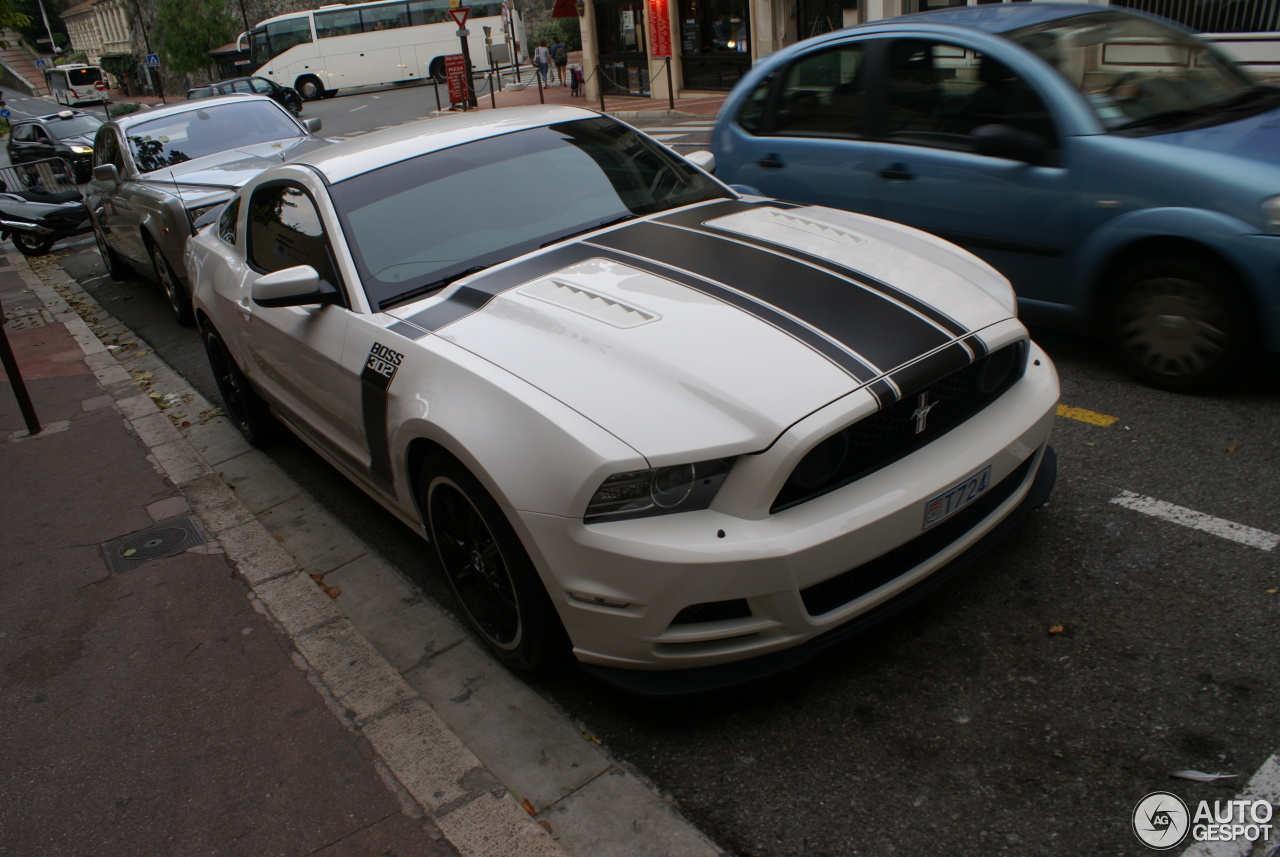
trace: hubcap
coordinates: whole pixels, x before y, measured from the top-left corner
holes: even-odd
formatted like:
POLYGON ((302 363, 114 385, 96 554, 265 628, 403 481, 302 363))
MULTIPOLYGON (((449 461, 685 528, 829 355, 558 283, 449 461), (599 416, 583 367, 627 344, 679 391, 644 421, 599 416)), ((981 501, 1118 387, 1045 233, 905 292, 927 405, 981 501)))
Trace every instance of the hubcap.
POLYGON ((1120 307, 1118 330, 1122 346, 1139 364, 1156 373, 1171 376, 1196 376, 1210 370, 1223 359, 1228 347, 1229 327, 1228 310, 1214 291, 1198 281, 1174 277, 1160 277, 1138 283, 1125 298, 1120 307))
POLYGON ((439 482, 430 489, 428 514, 440 559, 464 609, 479 629, 499 648, 514 649, 521 639, 521 619, 514 586, 502 551, 483 517, 464 493, 452 484, 439 482))

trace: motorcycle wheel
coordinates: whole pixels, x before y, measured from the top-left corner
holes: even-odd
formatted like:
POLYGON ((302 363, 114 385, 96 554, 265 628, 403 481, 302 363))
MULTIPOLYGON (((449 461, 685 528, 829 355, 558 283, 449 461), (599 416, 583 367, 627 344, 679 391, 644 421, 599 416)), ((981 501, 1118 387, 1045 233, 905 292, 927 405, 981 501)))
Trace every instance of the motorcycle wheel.
POLYGON ((54 243, 53 239, 40 238, 29 233, 17 232, 10 236, 16 248, 25 256, 40 256, 48 253, 54 243))

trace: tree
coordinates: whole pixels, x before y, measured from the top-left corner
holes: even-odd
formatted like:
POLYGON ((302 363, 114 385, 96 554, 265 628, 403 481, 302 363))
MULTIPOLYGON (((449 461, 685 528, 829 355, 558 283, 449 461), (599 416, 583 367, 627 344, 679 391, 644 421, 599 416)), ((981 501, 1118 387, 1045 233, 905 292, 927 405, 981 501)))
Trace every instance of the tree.
POLYGON ((229 42, 236 32, 234 21, 227 12, 221 0, 161 0, 158 6, 154 32, 159 45, 159 50, 168 71, 180 74, 186 74, 207 68, 210 64, 209 51, 229 42))
MULTIPOLYGON (((32 18, 23 12, 21 0, 0 0, 0 30, 11 30, 20 32, 32 24, 32 18)), ((0 46, 7 48, 9 43, 5 40, 0 39, 0 46)))

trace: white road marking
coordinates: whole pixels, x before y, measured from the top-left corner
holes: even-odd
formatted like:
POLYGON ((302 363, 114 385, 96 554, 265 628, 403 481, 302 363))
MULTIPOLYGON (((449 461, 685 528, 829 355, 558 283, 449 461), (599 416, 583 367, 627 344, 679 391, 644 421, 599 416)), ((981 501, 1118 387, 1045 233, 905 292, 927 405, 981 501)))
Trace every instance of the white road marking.
POLYGON ((356 112, 360 110, 364 109, 370 105, 365 104, 351 109, 349 112, 356 112))
MULTIPOLYGON (((1244 791, 1237 799, 1250 801, 1263 800, 1273 805, 1280 803, 1280 757, 1274 755, 1267 759, 1247 784, 1244 791)), ((1253 849, 1254 844, 1241 837, 1234 841, 1224 842, 1198 842, 1182 852, 1182 857, 1246 857, 1253 849)), ((1273 820, 1272 836, 1268 840, 1268 848, 1276 843, 1275 821, 1273 820)), ((1194 809, 1189 806, 1189 812, 1194 813, 1194 809)))
POLYGON ((1267 551, 1273 551, 1280 543, 1280 535, 1253 528, 1129 491, 1123 491, 1116 497, 1112 498, 1110 502, 1150 516, 1165 520, 1267 551))

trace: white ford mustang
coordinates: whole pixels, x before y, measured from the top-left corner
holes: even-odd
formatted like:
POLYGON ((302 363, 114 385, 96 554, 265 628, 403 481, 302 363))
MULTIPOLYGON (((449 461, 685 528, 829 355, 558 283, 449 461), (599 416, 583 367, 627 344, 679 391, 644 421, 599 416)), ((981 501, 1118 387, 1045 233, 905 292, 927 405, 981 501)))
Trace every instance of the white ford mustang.
POLYGON ((475 632, 510 666, 540 667, 568 648, 596 675, 642 693, 710 688, 785 668, 904 603, 973 558, 1024 511, 1046 501, 1057 468, 1048 440, 1058 394, 1056 370, 1016 318, 1013 292, 999 273, 969 254, 918 231, 860 215, 741 196, 628 126, 584 109, 540 106, 433 119, 373 133, 268 169, 248 183, 188 245, 186 257, 199 323, 227 410, 251 441, 265 440, 277 417, 395 514, 425 535, 475 632))

